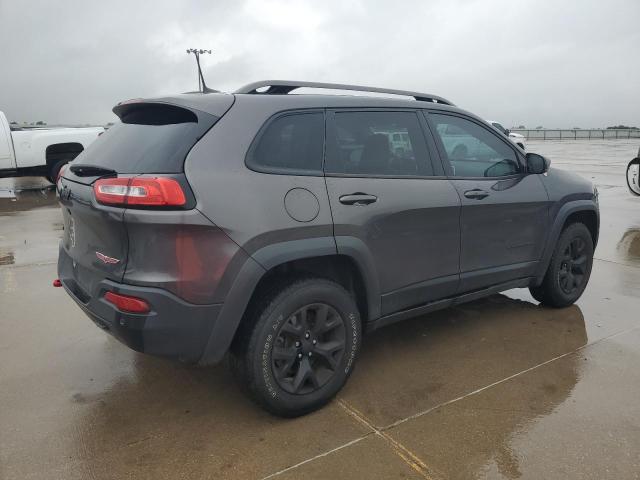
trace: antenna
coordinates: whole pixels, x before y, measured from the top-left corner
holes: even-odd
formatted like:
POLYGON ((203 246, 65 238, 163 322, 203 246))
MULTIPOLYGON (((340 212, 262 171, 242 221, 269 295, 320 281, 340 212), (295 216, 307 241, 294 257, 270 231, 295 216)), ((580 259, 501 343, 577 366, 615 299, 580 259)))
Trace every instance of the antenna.
POLYGON ((202 93, 215 92, 217 90, 209 89, 206 85, 202 71, 199 58, 201 54, 212 54, 211 50, 191 48, 186 50, 186 53, 189 54, 193 53, 195 56, 197 65, 198 73, 198 91, 202 91, 202 93))

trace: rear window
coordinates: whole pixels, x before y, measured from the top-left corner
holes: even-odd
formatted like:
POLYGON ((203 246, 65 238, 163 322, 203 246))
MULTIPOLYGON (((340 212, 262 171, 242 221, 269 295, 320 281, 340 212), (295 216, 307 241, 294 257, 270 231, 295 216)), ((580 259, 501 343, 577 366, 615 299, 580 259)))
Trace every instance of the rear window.
POLYGON ((322 174, 322 167, 324 144, 324 114, 320 112, 306 112, 286 114, 268 123, 258 136, 247 157, 247 165, 251 168, 260 172, 281 173, 322 174))
POLYGON ((120 105, 114 108, 114 113, 120 117, 122 123, 115 124, 99 137, 82 155, 77 162, 113 169, 119 173, 183 173, 184 160, 195 143, 215 124, 219 117, 202 112, 166 104, 137 103, 120 105))

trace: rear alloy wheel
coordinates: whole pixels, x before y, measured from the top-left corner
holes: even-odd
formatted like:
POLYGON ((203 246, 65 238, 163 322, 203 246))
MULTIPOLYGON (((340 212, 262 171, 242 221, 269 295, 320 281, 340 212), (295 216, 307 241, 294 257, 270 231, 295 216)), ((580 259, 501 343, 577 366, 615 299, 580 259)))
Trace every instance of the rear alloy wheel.
POLYGON ((353 369, 360 345, 361 333, 360 318, 354 301, 350 294, 338 284, 325 279, 310 278, 296 281, 262 298, 243 321, 243 326, 236 338, 232 350, 232 367, 253 399, 270 412, 280 416, 293 417, 308 413, 327 403, 342 387, 353 369))
POLYGON ((541 285, 530 289, 532 296, 544 305, 561 308, 573 304, 583 293, 589 280, 593 261, 593 240, 587 227, 581 223, 575 223, 570 225, 563 231, 558 240, 547 271, 541 285))
POLYGON ((333 307, 323 303, 305 305, 288 318, 282 325, 276 336, 271 357, 272 370, 277 383, 281 388, 291 394, 305 394, 314 392, 326 384, 336 372, 346 347, 345 322, 333 307))

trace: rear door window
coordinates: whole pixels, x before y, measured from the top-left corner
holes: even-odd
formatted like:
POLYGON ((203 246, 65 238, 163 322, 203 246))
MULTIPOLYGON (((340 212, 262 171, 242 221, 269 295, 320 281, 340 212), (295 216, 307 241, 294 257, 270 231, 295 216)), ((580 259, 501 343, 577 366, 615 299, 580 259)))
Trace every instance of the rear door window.
POLYGON ((186 156, 195 143, 215 124, 219 117, 202 112, 168 104, 136 103, 117 106, 114 111, 122 121, 114 125, 101 135, 75 160, 75 164, 85 164, 108 168, 121 173, 182 173, 186 156))
POLYGON ((326 168, 327 173, 369 176, 432 176, 433 172, 423 132, 416 113, 403 111, 336 111, 328 134, 326 168))
POLYGON ((258 135, 247 156, 247 166, 254 170, 267 173, 312 174, 321 175, 324 149, 324 112, 300 112, 298 113, 288 113, 269 121, 258 135))

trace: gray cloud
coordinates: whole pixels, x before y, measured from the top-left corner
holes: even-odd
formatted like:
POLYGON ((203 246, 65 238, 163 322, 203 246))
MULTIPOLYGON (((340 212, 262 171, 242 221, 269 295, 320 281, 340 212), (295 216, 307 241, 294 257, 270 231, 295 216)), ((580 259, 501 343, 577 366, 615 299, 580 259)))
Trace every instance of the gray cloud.
POLYGON ((215 54, 203 60, 208 85, 228 91, 260 78, 286 78, 356 83, 432 92, 448 98, 463 108, 509 125, 591 127, 622 123, 640 125, 640 105, 638 47, 640 43, 640 4, 637 0, 544 2, 539 0, 485 1, 430 1, 380 2, 347 0, 337 1, 168 1, 0 1, 0 107, 12 121, 44 120, 50 123, 102 123, 113 119, 110 108, 123 99, 194 90, 196 83, 195 61, 184 52, 187 47, 212 48, 215 54))

